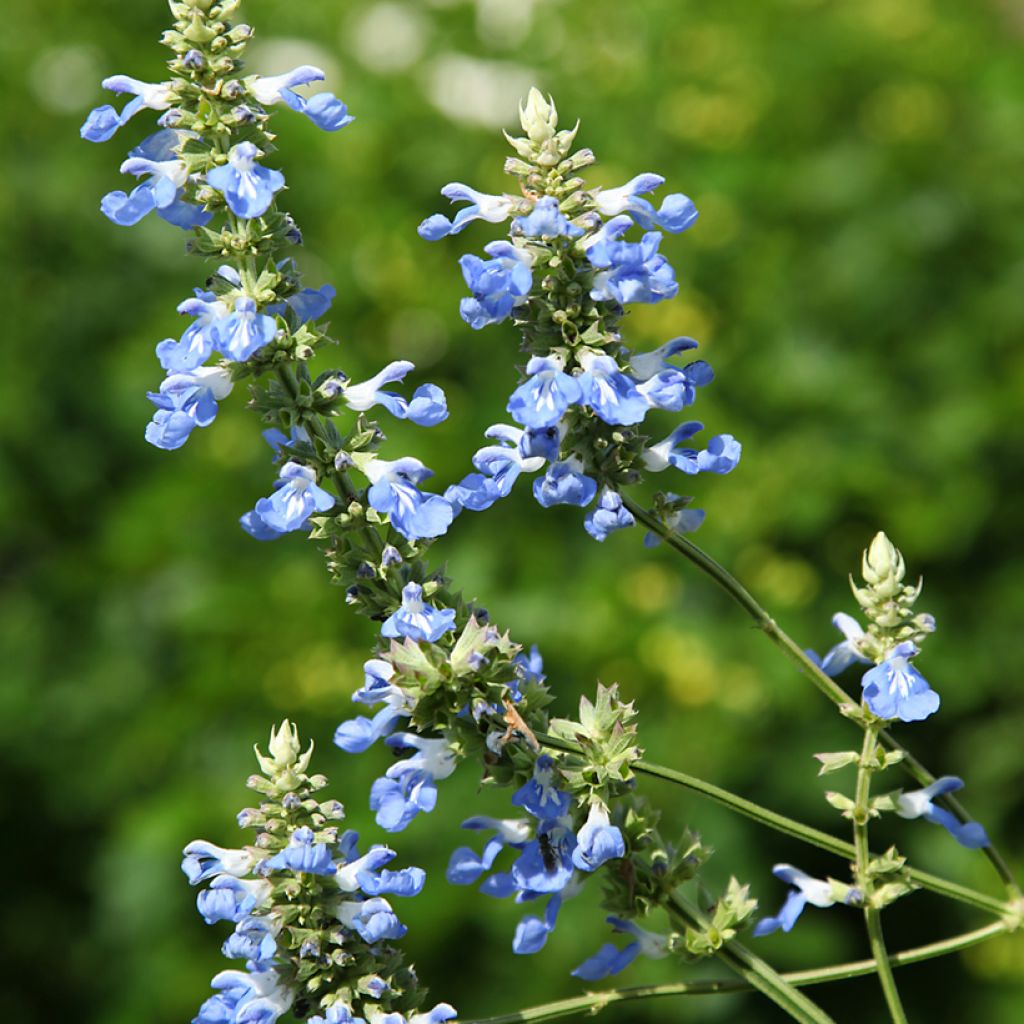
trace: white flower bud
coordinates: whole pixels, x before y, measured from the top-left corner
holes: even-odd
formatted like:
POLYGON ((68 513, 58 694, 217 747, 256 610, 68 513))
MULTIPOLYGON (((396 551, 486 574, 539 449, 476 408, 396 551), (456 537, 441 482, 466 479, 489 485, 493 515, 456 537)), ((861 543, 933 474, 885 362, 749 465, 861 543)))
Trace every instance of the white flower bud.
POLYGON ((551 98, 546 99, 536 87, 531 87, 525 104, 520 104, 520 118, 523 129, 533 143, 539 146, 554 136, 557 125, 557 111, 551 98))

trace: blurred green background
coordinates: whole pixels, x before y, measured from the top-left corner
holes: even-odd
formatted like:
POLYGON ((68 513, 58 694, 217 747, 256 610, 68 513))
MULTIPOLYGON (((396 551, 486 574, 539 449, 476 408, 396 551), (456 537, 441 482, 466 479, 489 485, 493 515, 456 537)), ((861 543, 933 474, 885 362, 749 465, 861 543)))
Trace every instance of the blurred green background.
MULTIPOLYGON (((390 358, 411 358, 449 393, 453 416, 433 432, 395 427, 393 450, 420 455, 446 483, 459 475, 515 383, 516 337, 507 325, 473 334, 458 318, 459 256, 496 236, 486 224, 439 245, 420 242, 415 224, 443 206, 436 189, 454 179, 497 192, 517 99, 532 82, 549 91, 601 160, 592 180, 609 186, 651 169, 694 197, 703 214, 694 231, 663 243, 682 281, 679 299, 630 314, 630 341, 645 349, 683 332, 698 337, 719 378, 699 399, 697 416, 744 441, 744 461, 732 476, 693 483, 709 519, 698 540, 737 571, 803 645, 826 648, 833 610, 852 607, 844 578, 875 530, 885 528, 928 582, 922 604, 941 624, 920 664, 943 698, 943 714, 899 733, 937 770, 965 776, 967 803, 1022 867, 1022 710, 1024 290, 1024 16, 1012 0, 718 0, 436 0, 421 2, 250 0, 251 70, 270 73, 317 63, 359 120, 334 137, 283 110, 276 123, 290 206, 305 231, 308 283, 338 286, 332 322, 342 347, 327 357, 359 379, 390 358)), ((152 346, 183 327, 173 308, 208 271, 182 253, 182 235, 154 218, 127 232, 99 215, 99 196, 125 184, 116 171, 123 153, 149 130, 145 113, 105 147, 80 142, 77 128, 109 73, 159 79, 166 14, 159 0, 53 0, 8 9, 3 33, 5 289, 0 516, 3 527, 0 723, 9 860, 3 917, 5 1020, 161 1024, 189 1020, 223 961, 178 869, 178 849, 195 836, 233 845, 253 744, 286 714, 319 743, 317 760, 357 827, 380 839, 365 808, 367 786, 387 761, 383 751, 351 759, 330 745, 373 635, 327 583, 317 551, 295 538, 257 546, 235 522, 269 486, 268 454, 240 400, 174 455, 145 445, 146 391, 161 379, 152 346)), ((852 732, 710 584, 663 550, 644 551, 635 532, 593 544, 576 509, 539 510, 525 486, 486 516, 463 516, 435 554, 517 639, 540 644, 563 712, 600 677, 637 697, 648 753, 796 816, 837 829, 810 753, 849 745, 852 732)), ((403 859, 429 868, 428 891, 404 907, 409 950, 434 993, 472 1017, 578 992, 567 971, 604 941, 594 889, 572 903, 542 955, 516 959, 508 948, 520 910, 445 884, 442 872, 466 809, 503 813, 506 793, 478 794, 472 767, 443 786, 439 810, 394 839, 403 859)), ((1018 1022, 1024 1017, 1024 942, 1007 939, 899 973, 917 1020, 1018 1022)), ((844 867, 667 787, 644 783, 674 831, 688 822, 719 850, 706 874, 716 884, 737 873, 770 910, 784 897, 769 865, 789 859, 820 875, 844 867)), ((809 910, 793 934, 757 946, 786 969, 866 956, 858 914, 809 910)), ((876 830, 926 866, 997 894, 990 866, 925 823, 884 822, 876 830)), ((891 948, 903 948, 985 923, 982 916, 918 893, 886 915, 891 948)), ((781 1015, 755 999, 718 997, 610 1009, 611 1021, 778 1021, 781 1015)), ((817 990, 841 1022, 883 1019, 876 985, 864 980, 817 990)), ((643 963, 624 983, 677 978, 669 965, 643 963)))

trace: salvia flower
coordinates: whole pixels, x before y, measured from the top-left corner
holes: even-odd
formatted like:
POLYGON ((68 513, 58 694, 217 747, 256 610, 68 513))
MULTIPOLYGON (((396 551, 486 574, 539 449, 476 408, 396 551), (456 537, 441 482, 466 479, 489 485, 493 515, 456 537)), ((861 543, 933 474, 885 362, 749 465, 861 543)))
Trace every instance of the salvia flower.
POLYGON ((472 297, 463 298, 460 303, 460 314, 463 320, 475 330, 504 321, 516 306, 525 302, 532 286, 531 260, 528 254, 505 241, 494 241, 485 246, 484 250, 492 259, 485 261, 472 254, 465 254, 459 261, 466 284, 472 293, 472 297))
POLYGON ((918 652, 918 647, 912 641, 904 641, 896 646, 882 663, 867 671, 862 679, 864 701, 874 714, 883 719, 899 719, 905 722, 921 721, 937 711, 940 704, 940 698, 910 661, 918 652))
POLYGON ((423 463, 411 456, 392 461, 387 461, 378 458, 368 462, 364 471, 371 483, 368 493, 369 504, 379 513, 388 515, 392 524, 402 535, 411 540, 441 536, 446 532, 454 517, 452 506, 441 496, 422 493, 417 486, 434 474, 423 463))
POLYGON ((402 719, 412 714, 412 707, 408 696, 402 688, 390 682, 395 673, 394 666, 380 658, 372 658, 364 664, 365 681, 364 686, 353 694, 353 701, 372 705, 383 703, 383 707, 371 718, 360 716, 341 723, 335 731, 334 742, 343 750, 349 753, 360 753, 366 750, 379 739, 389 735, 402 719))
POLYGON ((754 937, 760 937, 778 930, 789 932, 808 903, 816 907, 827 908, 838 902, 855 903, 861 899, 857 890, 833 881, 816 879, 790 864, 776 864, 772 870, 775 876, 792 887, 778 915, 762 918, 753 929, 754 937))
POLYGON ((583 234, 583 229, 573 224, 560 212, 558 202, 553 196, 545 196, 538 201, 529 215, 515 218, 513 222, 513 232, 532 238, 578 237, 583 234))
POLYGON ((595 540, 602 542, 612 533, 635 525, 635 518, 624 505, 620 493, 604 487, 601 493, 597 506, 585 517, 584 527, 595 540))
POLYGON ((844 636, 844 640, 832 647, 821 661, 821 668, 827 675, 835 677, 852 664, 856 662, 871 664, 871 660, 862 653, 861 646, 865 636, 865 631, 853 617, 840 611, 834 615, 832 620, 833 624, 844 636))
POLYGON ((457 758, 446 740, 425 738, 413 733, 395 733, 385 741, 394 749, 409 749, 415 751, 412 755, 391 765, 383 778, 377 779, 371 787, 370 807, 376 814, 376 824, 390 832, 402 831, 419 813, 433 811, 437 800, 437 781, 449 777, 456 768, 457 758))
POLYGON ((308 518, 316 512, 327 512, 336 504, 336 498, 317 484, 316 472, 313 468, 289 461, 283 465, 273 494, 268 498, 258 500, 254 511, 263 524, 279 533, 305 529, 308 518))
POLYGON ((976 822, 961 823, 951 812, 933 803, 937 797, 960 790, 964 785, 963 780, 954 776, 942 776, 923 789, 899 794, 896 801, 896 813, 901 817, 908 819, 920 818, 943 827, 963 846, 973 849, 982 848, 990 844, 985 828, 976 822))
POLYGON ((228 396, 233 386, 229 372, 221 367, 199 367, 193 370, 169 374, 162 383, 158 392, 149 392, 148 397, 157 408, 145 432, 146 441, 158 448, 172 450, 182 447, 194 428, 208 426, 215 419, 218 409, 217 402, 228 396))
POLYGON ((261 166, 257 161, 262 154, 252 142, 242 142, 232 147, 228 154, 228 162, 210 170, 206 177, 208 184, 222 193, 232 213, 243 219, 261 217, 268 209, 274 198, 275 193, 285 186, 284 175, 277 170, 261 166))
POLYGON ((229 307, 213 293, 197 289, 194 297, 183 301, 176 307, 180 314, 192 316, 194 320, 186 329, 179 340, 167 339, 156 346, 156 353, 162 367, 169 372, 192 370, 204 363, 218 348, 218 326, 229 314, 229 307))
POLYGON ((303 65, 285 74, 275 76, 250 78, 246 84, 253 97, 264 107, 282 101, 292 109, 307 116, 316 126, 326 131, 336 131, 352 122, 354 118, 347 113, 347 106, 330 93, 320 93, 308 98, 296 92, 296 88, 325 78, 323 71, 313 66, 303 65))
POLYGON ((581 401, 582 391, 579 381, 565 372, 565 361, 557 355, 547 357, 535 356, 530 359, 526 368, 527 380, 514 391, 508 402, 508 410, 517 423, 530 428, 544 428, 556 425, 570 406, 581 401))
POLYGON ((434 426, 448 417, 445 394, 437 385, 425 384, 417 388, 411 402, 390 391, 383 390, 384 385, 402 381, 409 372, 415 368, 413 363, 404 360, 391 362, 371 378, 358 384, 341 383, 340 388, 341 398, 351 410, 365 411, 375 406, 383 406, 396 418, 409 420, 421 426, 434 426))
POLYGON ((513 209, 514 201, 510 196, 498 196, 481 193, 461 183, 450 183, 441 189, 441 194, 452 202, 462 201, 469 204, 458 211, 452 220, 440 214, 433 215, 422 222, 417 230, 420 236, 429 241, 435 241, 448 235, 457 234, 470 223, 476 220, 483 220, 492 223, 499 223, 508 219, 513 209))
POLYGON ((115 75, 102 80, 102 87, 118 94, 129 93, 134 96, 119 114, 113 106, 105 105, 92 110, 80 130, 81 137, 91 142, 103 142, 108 140, 139 111, 146 108, 159 111, 168 109, 174 101, 175 93, 173 83, 145 83, 124 75, 115 75))
POLYGON ((658 232, 647 232, 639 243, 626 242, 620 238, 633 223, 628 216, 619 216, 607 222, 587 250, 587 258, 598 271, 594 278, 590 294, 593 299, 600 301, 612 301, 622 306, 632 303, 655 303, 672 298, 679 292, 672 265, 658 251, 662 235, 658 232))
POLYGON ((610 943, 604 944, 597 953, 571 972, 573 976, 586 981, 597 981, 618 973, 627 967, 641 954, 652 959, 661 959, 669 955, 671 944, 671 936, 658 934, 644 929, 634 923, 610 915, 607 919, 615 931, 634 935, 634 940, 621 949, 610 943))
POLYGON ((247 360, 259 350, 273 340, 277 332, 277 326, 274 318, 258 312, 255 300, 244 296, 236 300, 233 311, 226 317, 216 322, 215 335, 217 350, 229 360, 239 362, 247 360))
POLYGON ((435 643, 441 636, 455 628, 455 610, 450 608, 438 609, 423 601, 423 587, 413 580, 403 587, 401 605, 384 623, 381 628, 382 636, 392 638, 405 637, 418 642, 435 643))

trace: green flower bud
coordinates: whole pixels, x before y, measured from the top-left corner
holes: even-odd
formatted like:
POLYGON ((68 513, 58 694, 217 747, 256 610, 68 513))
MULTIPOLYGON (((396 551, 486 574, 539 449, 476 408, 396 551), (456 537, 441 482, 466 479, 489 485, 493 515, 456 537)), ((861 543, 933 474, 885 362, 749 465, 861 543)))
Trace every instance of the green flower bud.
POLYGON ((557 112, 552 98, 545 99, 542 93, 535 87, 531 87, 525 104, 520 103, 520 119, 522 127, 531 141, 539 147, 554 136, 557 125, 557 112))

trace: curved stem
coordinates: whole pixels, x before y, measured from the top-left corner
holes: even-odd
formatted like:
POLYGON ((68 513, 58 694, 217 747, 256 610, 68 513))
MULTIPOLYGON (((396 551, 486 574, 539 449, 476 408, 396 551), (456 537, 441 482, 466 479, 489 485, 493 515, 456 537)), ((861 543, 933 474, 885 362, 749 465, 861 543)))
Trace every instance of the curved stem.
MULTIPOLYGON (((793 1018, 806 1024, 835 1024, 832 1018, 811 1000, 786 981, 772 967, 742 944, 734 940, 721 945, 714 954, 718 959, 744 979, 749 985, 763 994, 793 1018)), ((709 923, 697 905, 679 893, 669 895, 665 908, 670 916, 686 926, 707 932, 709 923)))
MULTIPOLYGON (((766 636, 789 657, 823 694, 838 705, 851 703, 851 699, 844 689, 822 671, 776 622, 767 611, 733 575, 699 547, 667 526, 630 498, 623 496, 623 504, 635 518, 669 546, 703 571, 747 612, 766 636)), ((878 736, 887 749, 903 752, 902 766, 923 786, 929 786, 937 778, 897 740, 884 729, 878 736)), ((994 846, 988 845, 983 851, 1008 889, 1011 898, 1019 899, 1023 893, 1006 861, 994 846)), ((954 797, 946 795, 940 799, 961 822, 971 821, 971 817, 961 803, 954 797)))
MULTIPOLYGON (((834 854, 851 862, 855 859, 854 845, 849 842, 764 807, 699 778, 664 766, 641 760, 632 764, 635 772, 682 786, 769 828, 834 854)), ((998 899, 927 872, 909 867, 910 877, 922 888, 1000 916, 1007 912, 1007 905, 998 899)), ((581 753, 583 749, 573 742, 542 733, 535 733, 537 740, 546 747, 571 753, 581 753)))
POLYGON ((878 976, 893 1024, 907 1024, 907 1020, 893 975, 884 940, 879 909, 872 901, 873 881, 869 872, 871 858, 868 834, 870 815, 870 788, 873 762, 877 746, 878 725, 872 722, 865 725, 863 746, 858 764, 853 815, 853 827, 855 854, 855 876, 863 894, 865 921, 870 945, 878 976))
MULTIPOLYGON (((528 1024, 558 1019, 578 1014, 595 1015, 602 1010, 617 1003, 643 999, 685 995, 704 995, 750 991, 752 987, 742 979, 720 979, 612 989, 557 1001, 503 1015, 469 1020, 464 1024, 528 1024)), ((893 968, 920 962, 969 948, 1004 932, 1007 927, 1001 923, 997 923, 944 940, 892 954, 888 959, 893 968)), ((862 960, 823 968, 784 973, 780 976, 794 988, 849 979, 875 973, 875 960, 862 960)))

